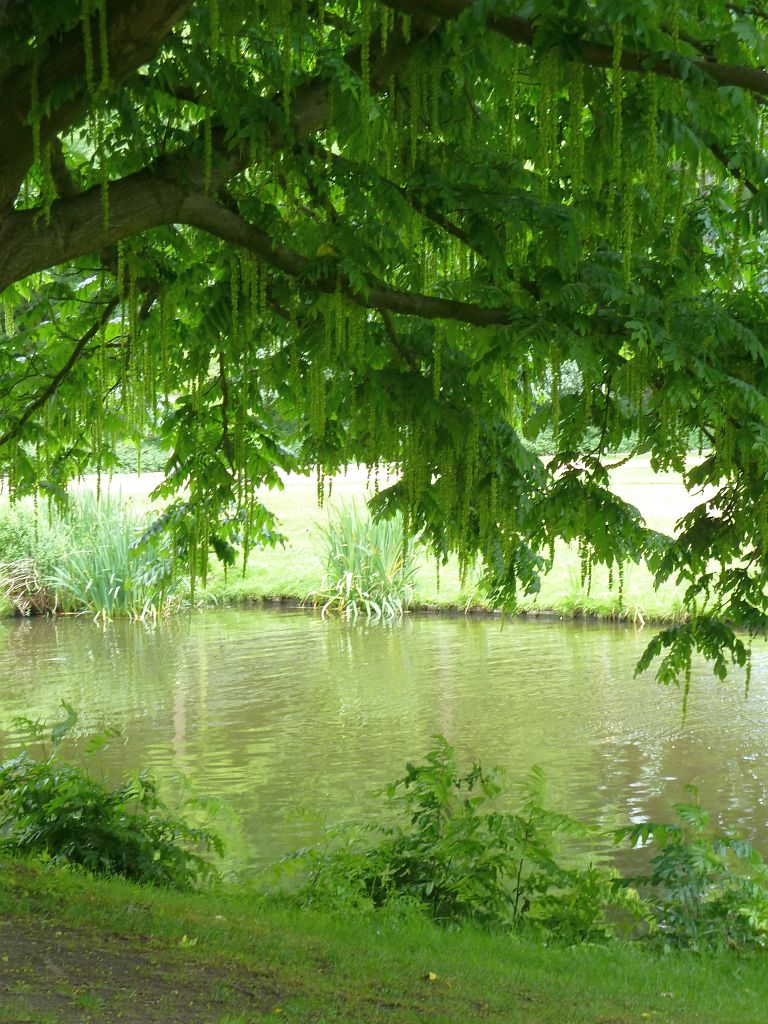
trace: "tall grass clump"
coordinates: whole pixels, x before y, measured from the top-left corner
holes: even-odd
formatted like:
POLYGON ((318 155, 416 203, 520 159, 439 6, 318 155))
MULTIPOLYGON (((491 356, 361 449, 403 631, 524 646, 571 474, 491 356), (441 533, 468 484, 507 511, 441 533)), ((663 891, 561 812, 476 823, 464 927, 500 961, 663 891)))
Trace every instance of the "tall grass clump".
POLYGON ((48 613, 56 609, 56 594, 51 582, 51 576, 66 557, 71 547, 69 533, 58 517, 49 520, 27 502, 0 507, 0 593, 15 612, 24 615, 48 613))
POLYGON ((330 514, 327 524, 319 528, 319 536, 325 548, 326 573, 321 588, 308 596, 315 606, 321 606, 323 614, 332 611, 343 612, 349 620, 363 615, 370 620, 400 618, 413 599, 413 584, 416 568, 412 549, 407 545, 403 529, 402 518, 398 515, 386 520, 374 520, 368 511, 356 504, 341 505, 330 514))
POLYGON ((5 511, 0 519, 0 592, 18 613, 87 612, 106 618, 121 616, 144 618, 172 610, 182 602, 189 585, 174 572, 172 559, 157 541, 136 545, 147 524, 127 503, 108 494, 98 499, 88 491, 71 497, 64 513, 53 515, 49 522, 30 506, 19 506, 5 511))
POLYGON ((127 616, 139 618, 158 614, 179 603, 184 584, 173 573, 171 559, 150 543, 137 547, 136 543, 145 525, 127 504, 108 495, 98 500, 87 492, 74 497, 67 516, 73 543, 70 551, 51 575, 51 581, 63 611, 88 611, 104 617, 127 616))

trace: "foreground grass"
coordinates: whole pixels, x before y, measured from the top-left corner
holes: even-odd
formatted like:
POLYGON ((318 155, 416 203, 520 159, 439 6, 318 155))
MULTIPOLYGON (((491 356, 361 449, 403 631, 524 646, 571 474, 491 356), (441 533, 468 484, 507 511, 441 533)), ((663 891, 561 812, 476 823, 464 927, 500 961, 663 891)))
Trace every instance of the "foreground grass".
POLYGON ((672 955, 661 957, 626 946, 558 948, 467 930, 448 933, 421 919, 383 913, 342 915, 265 903, 235 887, 213 895, 181 895, 14 862, 0 861, 0 1023, 79 1024, 83 1021, 239 1024, 278 1019, 319 1024, 401 1024, 486 1022, 516 1024, 763 1024, 768 1003, 768 974, 763 957, 672 955))

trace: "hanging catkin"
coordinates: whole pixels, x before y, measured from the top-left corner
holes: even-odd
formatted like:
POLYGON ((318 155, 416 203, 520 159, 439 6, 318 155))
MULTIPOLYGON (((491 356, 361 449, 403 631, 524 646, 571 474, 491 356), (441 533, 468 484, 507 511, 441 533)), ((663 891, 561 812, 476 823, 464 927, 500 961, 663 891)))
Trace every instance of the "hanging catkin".
POLYGON ((573 190, 577 191, 582 187, 584 180, 584 135, 582 122, 584 106, 584 66, 579 63, 572 68, 569 102, 569 134, 570 168, 571 181, 573 190))
POLYGON ((212 125, 210 113, 206 113, 203 122, 204 165, 204 178, 203 189, 206 195, 211 193, 213 153, 212 155, 212 125))
POLYGON ((613 116, 611 182, 608 200, 608 215, 607 219, 610 225, 614 208, 616 194, 620 186, 622 163, 623 99, 624 89, 624 79, 622 67, 623 43, 623 27, 619 21, 614 29, 612 64, 611 97, 613 116))
POLYGON ((659 181, 659 162, 657 137, 658 133, 658 97, 657 76, 649 73, 645 82, 646 101, 645 108, 645 129, 644 166, 646 183, 649 195, 654 204, 658 201, 659 181))

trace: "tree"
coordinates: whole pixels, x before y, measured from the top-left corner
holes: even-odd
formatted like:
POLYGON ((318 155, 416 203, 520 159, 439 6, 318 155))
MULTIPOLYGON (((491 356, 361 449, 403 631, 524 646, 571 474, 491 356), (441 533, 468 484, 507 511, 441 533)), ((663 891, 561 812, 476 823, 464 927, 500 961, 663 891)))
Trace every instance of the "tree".
POLYGON ((0 465, 13 495, 40 489, 54 496, 87 467, 110 470, 117 439, 157 433, 172 449, 161 494, 173 500, 162 520, 194 572, 204 576, 209 548, 227 560, 273 532, 273 518, 254 496, 258 484, 278 485, 280 471, 317 469, 320 500, 328 477, 350 461, 398 467, 402 478, 373 501, 381 515, 401 509, 410 534, 420 533, 442 559, 456 551, 463 566, 481 555, 488 587, 508 606, 519 590, 534 591, 559 539, 579 544, 583 569, 644 559, 660 581, 675 576, 685 584, 692 620, 655 638, 648 656, 667 650, 660 677, 673 679, 700 648, 724 676, 727 660, 748 661, 747 644, 722 622, 759 634, 768 626, 768 338, 764 251, 768 195, 763 141, 768 13, 747 3, 605 0, 114 0, 0 0, 0 273, 5 329, 0 338, 0 465), (674 538, 657 534, 607 488, 612 453, 629 445, 659 468, 680 470, 689 489, 709 488, 674 538), (550 425, 555 455, 544 465, 524 443, 550 425), (695 466, 685 462, 693 440, 705 454, 695 466))

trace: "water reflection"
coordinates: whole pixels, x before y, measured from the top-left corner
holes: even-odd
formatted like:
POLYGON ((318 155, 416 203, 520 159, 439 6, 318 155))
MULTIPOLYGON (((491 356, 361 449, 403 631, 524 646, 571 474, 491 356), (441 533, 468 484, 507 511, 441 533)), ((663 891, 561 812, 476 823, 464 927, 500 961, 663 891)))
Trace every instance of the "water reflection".
POLYGON ((352 627, 297 611, 222 611, 144 626, 120 621, 99 626, 83 619, 0 623, 0 727, 6 751, 18 739, 11 723, 16 714, 54 719, 61 697, 79 708, 81 736, 114 724, 126 738, 103 754, 108 773, 151 766, 160 773, 183 772, 198 792, 226 800, 239 820, 243 841, 235 856, 260 865, 316 836, 319 824, 294 813, 303 806, 327 822, 365 812, 365 795, 401 772, 405 760, 420 757, 438 731, 449 737, 463 759, 503 764, 520 776, 536 761, 546 768, 553 805, 609 827, 650 817, 669 817, 671 802, 685 798, 684 784, 698 785, 703 801, 768 848, 768 828, 763 811, 768 783, 768 651, 755 650, 751 697, 744 703, 739 678, 725 686, 711 680, 704 668, 695 673, 687 723, 681 724, 679 692, 659 689, 650 677, 633 680, 633 666, 649 636, 619 627, 515 622, 410 617, 399 627, 352 627))

